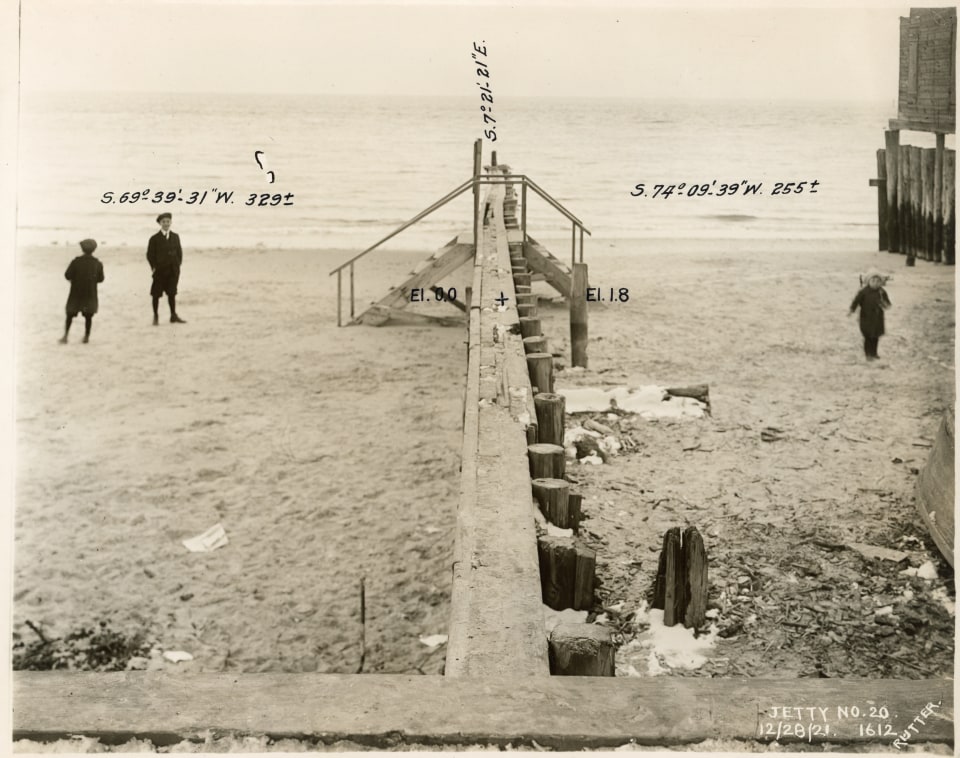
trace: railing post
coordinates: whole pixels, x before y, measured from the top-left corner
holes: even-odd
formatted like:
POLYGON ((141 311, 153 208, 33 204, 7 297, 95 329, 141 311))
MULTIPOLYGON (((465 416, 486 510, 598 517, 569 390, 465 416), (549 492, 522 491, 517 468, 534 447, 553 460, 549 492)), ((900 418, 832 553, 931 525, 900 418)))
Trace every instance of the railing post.
POLYGON ((337 323, 338 327, 342 326, 341 317, 341 291, 342 289, 341 284, 342 276, 341 278, 342 269, 338 269, 337 274, 337 323))
POLYGON ((481 168, 482 140, 476 139, 474 145, 473 180, 474 203, 473 222, 473 227, 474 249, 475 255, 479 254, 479 231, 478 222, 480 199, 480 184, 479 180, 481 168))
POLYGON ((527 187, 526 174, 522 178, 521 219, 522 239, 525 246, 527 242, 527 227, 526 223, 527 211, 527 187))
MULTIPOLYGON (((350 312, 351 322, 354 318, 355 313, 354 302, 354 264, 351 262, 349 272, 350 270, 350 312)), ((582 254, 581 256, 581 262, 582 260, 582 254)))
POLYGON ((579 227, 580 231, 580 247, 579 262, 583 264, 583 243, 584 239, 583 234, 583 227, 582 225, 579 227))
POLYGON ((576 223, 574 222, 571 228, 571 268, 576 262, 576 223))

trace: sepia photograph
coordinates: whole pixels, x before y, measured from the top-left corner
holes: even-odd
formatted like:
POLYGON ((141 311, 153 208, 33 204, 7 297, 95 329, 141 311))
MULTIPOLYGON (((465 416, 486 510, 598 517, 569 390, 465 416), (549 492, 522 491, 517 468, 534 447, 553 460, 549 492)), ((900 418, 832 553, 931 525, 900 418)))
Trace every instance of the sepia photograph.
POLYGON ((8 652, 10 747, 15 754, 588 751, 954 753, 955 574, 954 570, 956 6, 810 3, 332 2, 321 0, 21 0, 11 18, 17 52, 3 156, 11 156, 10 352, 8 652))

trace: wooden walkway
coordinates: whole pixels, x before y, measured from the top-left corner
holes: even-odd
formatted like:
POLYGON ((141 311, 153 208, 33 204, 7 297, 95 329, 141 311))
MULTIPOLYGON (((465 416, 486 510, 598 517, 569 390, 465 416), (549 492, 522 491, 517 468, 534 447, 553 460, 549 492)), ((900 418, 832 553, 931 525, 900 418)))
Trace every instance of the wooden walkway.
POLYGON ((486 202, 493 216, 483 228, 475 263, 469 327, 469 354, 461 471, 461 491, 458 512, 446 672, 447 676, 549 676, 530 477, 527 459, 527 428, 537 423, 531 388, 521 337, 503 213, 503 187, 493 186, 486 202))

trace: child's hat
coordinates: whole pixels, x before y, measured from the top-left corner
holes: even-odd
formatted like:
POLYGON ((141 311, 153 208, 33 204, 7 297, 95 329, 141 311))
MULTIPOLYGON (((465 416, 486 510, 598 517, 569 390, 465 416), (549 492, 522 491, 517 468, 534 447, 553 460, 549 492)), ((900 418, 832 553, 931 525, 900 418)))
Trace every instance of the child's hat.
POLYGON ((85 253, 91 253, 95 251, 97 247, 97 241, 88 238, 83 240, 79 243, 82 251, 85 253))
POLYGON ((164 213, 159 214, 156 219, 156 222, 159 223, 165 218, 173 220, 172 219, 172 214, 168 212, 164 212, 164 213))

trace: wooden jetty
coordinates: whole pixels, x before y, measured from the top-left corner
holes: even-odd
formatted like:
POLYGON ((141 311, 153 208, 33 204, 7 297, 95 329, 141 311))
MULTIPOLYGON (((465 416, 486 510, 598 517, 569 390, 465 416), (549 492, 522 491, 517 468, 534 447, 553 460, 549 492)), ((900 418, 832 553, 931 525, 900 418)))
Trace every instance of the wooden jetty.
MULTIPOLYGON (((468 298, 468 365, 448 647, 444 676, 123 672, 109 673, 20 671, 13 674, 13 738, 51 741, 81 734, 114 745, 136 738, 162 746, 219 736, 305 739, 319 746, 347 740, 367 747, 508 745, 573 750, 629 745, 682 745, 717 739, 787 743, 872 744, 953 744, 953 681, 943 680, 614 678, 614 644, 609 630, 596 624, 562 624, 547 636, 543 608, 593 608, 595 555, 576 539, 581 499, 565 478, 563 449, 557 442, 563 428, 563 406, 547 389, 531 382, 550 383, 539 360, 527 360, 543 349, 539 318, 519 315, 516 297, 528 293, 534 265, 528 261, 522 205, 520 240, 510 230, 517 221, 515 185, 522 179, 503 167, 489 171, 490 189, 483 203, 475 195, 472 284, 468 298), (556 525, 566 525, 574 536, 537 536, 536 509, 556 525)), ((687 530, 691 567, 664 587, 664 593, 687 599, 690 582, 706 581, 695 530, 687 530)), ((571 260, 571 299, 586 280, 580 235, 580 261, 571 260)), ((696 626, 703 608, 674 601, 680 620, 696 626)), ((337 271, 348 270, 352 283, 354 258, 337 271)), ((571 254, 576 258, 576 223, 571 254)))
POLYGON ((900 64, 897 118, 890 120, 885 136, 885 147, 877 151, 878 176, 869 182, 878 189, 879 249, 907 255, 907 265, 913 265, 916 258, 953 265, 955 261, 955 150, 944 147, 946 134, 955 134, 956 106, 956 7, 911 9, 910 16, 900 19, 900 64), (900 143, 903 131, 935 134, 935 147, 927 149, 900 143))

